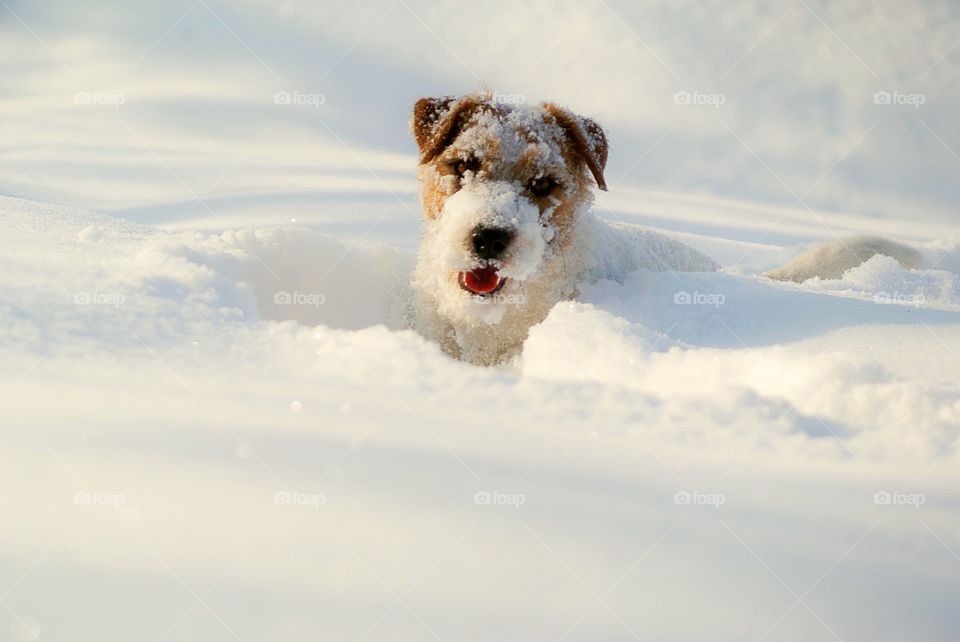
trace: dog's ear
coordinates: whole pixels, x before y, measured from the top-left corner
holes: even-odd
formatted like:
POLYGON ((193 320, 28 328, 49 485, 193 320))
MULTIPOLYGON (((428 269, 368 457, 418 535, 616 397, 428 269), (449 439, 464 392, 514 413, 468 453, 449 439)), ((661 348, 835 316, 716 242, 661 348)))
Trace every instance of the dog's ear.
POLYGON ((411 127, 421 154, 420 164, 429 162, 450 145, 468 121, 480 103, 475 95, 461 98, 446 96, 438 98, 422 98, 417 101, 414 107, 411 127))
POLYGON ((591 119, 579 116, 562 107, 548 103, 543 106, 556 120, 558 124, 562 127, 573 144, 577 153, 583 159, 593 176, 599 189, 606 191, 607 187, 603 174, 607 160, 608 148, 606 136, 601 126, 591 119))

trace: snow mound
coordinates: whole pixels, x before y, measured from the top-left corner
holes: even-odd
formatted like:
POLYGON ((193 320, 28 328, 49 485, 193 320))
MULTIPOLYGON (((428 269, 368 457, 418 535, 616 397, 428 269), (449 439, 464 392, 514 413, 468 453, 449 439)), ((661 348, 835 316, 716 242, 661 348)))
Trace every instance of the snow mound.
MULTIPOLYGON (((672 441, 725 429, 732 413, 743 412, 738 422, 748 434, 761 434, 772 408, 779 408, 788 432, 835 441, 835 453, 847 449, 881 460, 926 460, 946 455, 960 432, 956 380, 948 376, 913 379, 908 357, 939 342, 954 343, 960 329, 958 275, 942 270, 906 270, 890 257, 877 256, 838 280, 813 280, 802 285, 774 283, 762 278, 720 273, 637 270, 618 281, 602 279, 584 289, 580 302, 563 302, 532 330, 515 373, 477 370, 438 355, 436 346, 407 332, 410 278, 413 256, 376 244, 350 246, 305 227, 285 226, 208 234, 160 231, 93 214, 44 208, 6 198, 3 216, 8 233, 4 250, 13 263, 2 278, 5 306, 0 308, 9 350, 73 353, 81 348, 96 353, 136 347, 178 350, 195 344, 242 352, 262 346, 265 369, 289 350, 322 356, 329 376, 383 379, 387 375, 423 382, 441 376, 450 385, 476 385, 470 403, 489 404, 499 393, 486 382, 519 375, 524 380, 628 390, 676 407, 676 416, 636 416, 629 421, 672 441), (703 414, 689 427, 682 408, 690 403, 703 414), (42 226, 55 241, 45 248, 34 232, 42 226), (286 344, 271 358, 267 345, 286 344), (374 366, 387 364, 400 370, 383 372, 374 366)), ((690 249, 686 258, 666 239, 670 260, 710 261, 690 249)), ((928 361, 929 372, 952 370, 949 352, 928 361)), ((620 420, 631 404, 616 402, 598 411, 620 420)), ((814 446, 802 440, 789 442, 800 452, 814 446)))
MULTIPOLYGON (((0 569, 18 577, 30 560, 43 559, 3 602, 18 616, 0 620, 0 630, 18 637, 66 637, 76 621, 49 614, 48 605, 83 604, 86 612, 110 611, 109 630, 90 620, 82 640, 138 639, 173 626, 205 631, 204 640, 234 639, 224 628, 177 618, 192 601, 170 572, 203 586, 223 582, 208 599, 230 627, 305 642, 319 630, 354 640, 370 627, 392 639, 421 638, 422 620, 451 639, 537 639, 575 628, 578 639, 617 638, 621 619, 659 639, 677 634, 686 639, 760 637, 771 621, 755 613, 786 610, 791 596, 770 597, 771 579, 751 551, 799 590, 833 568, 811 605, 851 640, 883 637, 876 612, 905 612, 912 639, 928 639, 954 624, 955 561, 941 544, 955 546, 960 395, 954 347, 960 343, 960 312, 954 275, 939 269, 910 271, 879 256, 838 280, 783 285, 756 276, 643 270, 586 287, 580 300, 558 304, 531 333, 515 369, 479 368, 453 360, 404 325, 412 256, 379 244, 346 244, 305 227, 283 226, 210 233, 166 232, 86 212, 1 198, 0 373, 4 427, 0 472, 8 528, 0 529, 0 569), (589 581, 601 588, 621 582, 607 600, 621 618, 575 621, 567 611, 586 597, 569 564, 589 570, 589 581), (420 617, 396 622, 388 616, 397 590, 418 584, 404 601, 420 617), (687 617, 690 611, 721 613, 732 622, 720 635, 687 617), (651 589, 664 606, 653 615, 633 608, 651 589), (874 300, 881 292, 927 297, 917 305, 874 300), (869 598, 831 607, 854 587, 869 598), (651 545, 641 572, 622 574, 651 545), (531 616, 529 595, 550 595, 531 616), (463 638, 465 621, 484 633, 463 638)), ((778 624, 778 639, 808 639, 804 623, 778 624)))

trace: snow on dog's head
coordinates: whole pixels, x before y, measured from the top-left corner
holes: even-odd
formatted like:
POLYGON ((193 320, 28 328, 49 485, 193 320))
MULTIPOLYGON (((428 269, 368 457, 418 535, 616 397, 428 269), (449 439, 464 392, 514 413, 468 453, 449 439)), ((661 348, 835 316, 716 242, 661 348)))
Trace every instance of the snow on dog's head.
POLYGON ((511 309, 542 308, 544 302, 529 300, 535 293, 552 285, 559 292, 564 284, 544 282, 558 277, 549 265, 570 244, 570 231, 591 202, 593 185, 606 189, 602 173, 608 148, 602 129, 594 122, 549 103, 532 106, 503 104, 484 92, 459 98, 423 98, 414 108, 413 131, 421 152, 419 174, 425 227, 416 284, 418 290, 430 292, 440 315, 455 325, 476 322, 492 325, 508 322, 511 309))

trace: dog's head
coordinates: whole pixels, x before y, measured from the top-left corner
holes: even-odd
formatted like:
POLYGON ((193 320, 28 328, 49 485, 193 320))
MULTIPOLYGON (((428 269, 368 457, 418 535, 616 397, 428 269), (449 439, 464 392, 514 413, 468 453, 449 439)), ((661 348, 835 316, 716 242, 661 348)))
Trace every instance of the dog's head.
POLYGON ((436 287, 457 291, 462 298, 484 303, 496 303, 510 291, 519 296, 525 282, 535 277, 546 260, 565 247, 581 213, 591 205, 593 186, 606 189, 603 173, 607 155, 607 140, 599 124, 548 102, 534 106, 503 104, 483 92, 462 97, 422 98, 415 105, 412 127, 420 152, 421 197, 428 241, 420 250, 434 253, 433 269, 438 271, 436 287))

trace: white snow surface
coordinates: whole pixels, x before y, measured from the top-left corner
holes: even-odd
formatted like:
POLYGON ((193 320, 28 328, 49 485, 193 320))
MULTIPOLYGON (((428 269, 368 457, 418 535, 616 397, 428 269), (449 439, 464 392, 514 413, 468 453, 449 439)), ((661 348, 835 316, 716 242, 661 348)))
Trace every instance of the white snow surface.
POLYGON ((180 0, 127 3, 0 1, 2 70, 0 177, 0 642, 229 642, 577 640, 896 640, 954 642, 960 637, 960 238, 957 234, 960 171, 958 7, 950 3, 700 2, 497 2, 180 0), (405 326, 419 224, 410 107, 420 96, 475 91, 483 81, 513 101, 556 100, 607 128, 611 156, 595 210, 606 221, 642 225, 713 257, 722 270, 689 274, 644 270, 594 283, 534 328, 515 367, 481 368, 454 361, 405 326), (882 235, 920 250, 920 270, 879 255, 836 279, 781 284, 758 277, 820 242, 855 234, 882 235))
POLYGON ((307 227, 291 225, 209 232, 169 231, 82 211, 5 197, 0 203, 2 374, 4 527, 0 532, 0 561, 10 584, 2 624, 11 640, 236 639, 419 639, 701 639, 826 639, 831 630, 844 639, 945 639, 960 627, 956 605, 960 522, 956 443, 960 430, 957 346, 960 341, 960 283, 952 271, 903 269, 892 259, 877 257, 838 280, 785 285, 751 275, 638 271, 621 282, 599 280, 576 302, 563 302, 532 332, 517 369, 479 368, 454 361, 401 324, 413 256, 381 244, 348 244, 307 227), (891 493, 891 504, 876 503, 875 493, 891 493))

